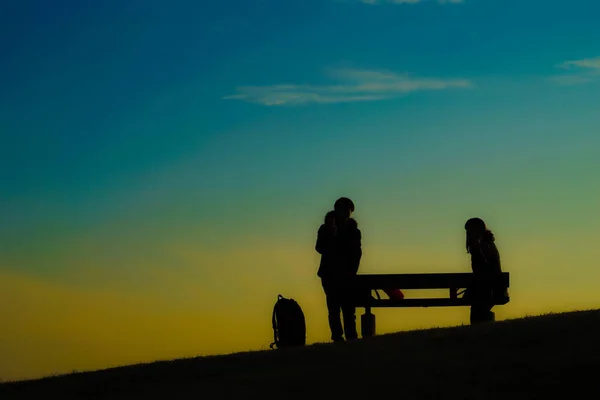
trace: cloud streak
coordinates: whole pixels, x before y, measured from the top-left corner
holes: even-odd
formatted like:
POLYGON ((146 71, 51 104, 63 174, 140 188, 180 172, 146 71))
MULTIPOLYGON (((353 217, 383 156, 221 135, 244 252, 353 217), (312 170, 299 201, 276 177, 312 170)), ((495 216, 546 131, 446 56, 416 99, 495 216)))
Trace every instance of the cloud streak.
MULTIPOLYGON (((429 0, 357 0, 360 2, 365 4, 374 5, 387 3, 390 4, 412 4, 423 3, 429 0)), ((443 4, 459 4, 464 3, 464 0, 437 0, 438 3, 443 4)))
POLYGON ((559 65, 559 67, 568 69, 573 68, 580 68, 596 70, 600 70, 600 57, 593 58, 567 61, 559 65))
POLYGON ((241 86, 237 88, 236 93, 223 97, 227 100, 240 100, 270 106, 297 105, 311 103, 338 103, 385 100, 395 98, 415 92, 461 88, 469 88, 473 86, 471 81, 463 79, 414 78, 407 74, 397 74, 389 71, 352 69, 339 69, 330 71, 328 74, 336 83, 325 85, 301 84, 282 84, 262 86, 241 86))
POLYGON ((583 59, 566 61, 555 66, 557 68, 565 70, 574 71, 574 72, 562 75, 557 75, 550 78, 554 83, 562 85, 576 85, 594 82, 600 80, 600 57, 593 58, 587 58, 583 59))

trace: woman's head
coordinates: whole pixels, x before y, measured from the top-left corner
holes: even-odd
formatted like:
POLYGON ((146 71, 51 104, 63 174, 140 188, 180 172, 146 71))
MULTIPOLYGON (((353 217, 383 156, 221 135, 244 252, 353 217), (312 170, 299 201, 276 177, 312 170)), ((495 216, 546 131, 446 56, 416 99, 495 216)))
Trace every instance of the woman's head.
POLYGON ((485 242, 492 242, 495 240, 492 232, 488 230, 484 221, 480 218, 474 217, 467 220, 465 224, 466 236, 466 249, 468 253, 470 253, 472 246, 477 243, 482 241, 485 242))
POLYGON ((465 229, 468 235, 472 234, 476 235, 484 233, 487 229, 485 223, 482 219, 475 217, 466 221, 465 225, 465 229))
POLYGON ((331 211, 329 211, 325 216, 324 220, 325 224, 331 223, 335 223, 336 212, 333 210, 331 211))

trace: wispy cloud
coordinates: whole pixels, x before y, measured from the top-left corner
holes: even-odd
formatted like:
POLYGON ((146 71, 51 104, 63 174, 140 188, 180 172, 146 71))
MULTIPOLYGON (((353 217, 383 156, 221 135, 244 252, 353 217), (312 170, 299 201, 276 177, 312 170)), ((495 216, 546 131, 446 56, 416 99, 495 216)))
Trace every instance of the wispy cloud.
POLYGON ((600 70, 600 57, 593 58, 567 61, 559 65, 559 67, 564 68, 583 68, 596 70, 600 70))
POLYGON ((563 85, 572 85, 588 83, 600 80, 600 57, 593 58, 589 58, 577 60, 572 60, 566 61, 555 66, 557 68, 571 71, 573 72, 561 75, 557 75, 550 78, 555 83, 563 85))
POLYGON ((262 86, 244 86, 238 87, 236 93, 223 98, 229 100, 239 100, 271 106, 292 105, 311 103, 337 103, 381 100, 394 98, 414 92, 430 90, 442 90, 454 88, 467 88, 472 87, 472 82, 466 79, 415 78, 407 74, 398 74, 388 71, 380 70, 346 69, 329 70, 328 76, 339 83, 326 85, 298 84, 282 84, 262 86))

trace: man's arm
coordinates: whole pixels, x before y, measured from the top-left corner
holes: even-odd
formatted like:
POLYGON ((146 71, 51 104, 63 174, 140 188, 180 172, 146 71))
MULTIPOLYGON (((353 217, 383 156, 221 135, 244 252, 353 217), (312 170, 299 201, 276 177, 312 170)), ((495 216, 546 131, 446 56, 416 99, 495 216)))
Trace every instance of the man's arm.
POLYGON ((353 239, 351 248, 352 256, 353 274, 357 274, 359 269, 360 263, 362 256, 362 235, 361 230, 357 228, 354 239, 353 239))

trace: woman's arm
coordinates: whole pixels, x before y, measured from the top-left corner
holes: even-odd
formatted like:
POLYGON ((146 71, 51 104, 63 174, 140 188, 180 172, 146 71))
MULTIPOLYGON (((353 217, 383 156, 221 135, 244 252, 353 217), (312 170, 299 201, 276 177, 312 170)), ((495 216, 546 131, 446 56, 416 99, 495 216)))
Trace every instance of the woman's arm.
POLYGON ((317 234, 317 239, 315 247, 315 250, 322 255, 327 254, 331 249, 332 242, 333 236, 333 231, 329 229, 326 225, 322 224, 320 227, 317 234))

